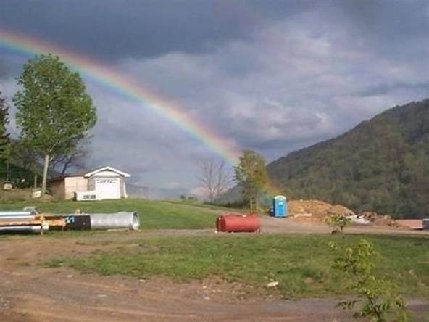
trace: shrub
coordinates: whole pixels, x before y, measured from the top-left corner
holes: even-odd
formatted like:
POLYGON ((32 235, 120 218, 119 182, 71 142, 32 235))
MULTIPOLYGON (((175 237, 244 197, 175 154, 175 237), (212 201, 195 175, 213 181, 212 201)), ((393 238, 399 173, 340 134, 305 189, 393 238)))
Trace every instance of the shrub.
POLYGON ((373 259, 379 255, 374 249, 371 243, 365 239, 361 239, 357 245, 341 249, 332 241, 329 246, 339 254, 333 262, 332 267, 345 275, 347 280, 348 288, 354 291, 364 299, 360 300, 350 300, 338 302, 337 306, 346 309, 353 309, 356 303, 361 302, 360 310, 354 313, 355 318, 365 317, 374 322, 391 321, 393 317, 398 321, 407 321, 406 304, 403 298, 397 293, 396 286, 390 281, 383 279, 376 275, 374 271, 375 265, 373 259))
POLYGON ((345 227, 351 223, 351 219, 343 215, 336 214, 328 216, 324 219, 325 223, 326 223, 333 228, 332 233, 336 233, 341 232, 342 234, 344 227, 345 227))

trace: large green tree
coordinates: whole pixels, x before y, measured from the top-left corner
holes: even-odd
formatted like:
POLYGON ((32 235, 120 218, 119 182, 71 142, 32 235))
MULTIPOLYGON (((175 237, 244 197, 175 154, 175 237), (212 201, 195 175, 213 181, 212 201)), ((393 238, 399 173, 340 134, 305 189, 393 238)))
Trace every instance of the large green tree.
POLYGON ((264 157, 255 152, 250 150, 244 150, 242 156, 240 157, 238 165, 234 167, 235 173, 234 180, 243 188, 243 198, 250 203, 249 204, 251 210, 258 210, 258 200, 266 188, 268 183, 268 177, 264 157))
POLYGON ((37 55, 24 65, 22 73, 18 79, 18 84, 21 88, 14 96, 13 100, 17 110, 16 118, 17 124, 20 129, 20 139, 23 144, 31 148, 42 155, 44 159, 42 186, 42 194, 46 192, 47 171, 51 160, 59 155, 72 154, 78 146, 80 142, 88 136, 89 130, 96 124, 96 110, 91 98, 86 92, 86 88, 79 74, 70 70, 58 57, 50 55, 37 55))

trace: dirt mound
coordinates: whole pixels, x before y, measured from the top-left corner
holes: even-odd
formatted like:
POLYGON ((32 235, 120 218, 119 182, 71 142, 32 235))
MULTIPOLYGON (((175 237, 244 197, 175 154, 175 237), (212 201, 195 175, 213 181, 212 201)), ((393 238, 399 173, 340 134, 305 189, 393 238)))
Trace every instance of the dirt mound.
MULTIPOLYGON (((288 208, 289 218, 298 221, 319 223, 324 222, 325 218, 332 215, 347 216, 352 216, 356 214, 350 209, 342 205, 335 205, 319 200, 305 200, 302 199, 298 200, 292 200, 288 202, 288 208)), ((390 215, 381 215, 374 212, 367 211, 358 214, 354 217, 368 220, 371 223, 377 226, 388 226, 399 227, 392 218, 390 215)))
POLYGON ((340 215, 347 216, 352 215, 355 213, 347 207, 340 205, 333 205, 329 203, 323 201, 317 200, 305 200, 301 199, 299 200, 292 200, 288 202, 288 209, 289 217, 297 220, 301 220, 313 222, 323 222, 326 217, 332 215, 340 215))

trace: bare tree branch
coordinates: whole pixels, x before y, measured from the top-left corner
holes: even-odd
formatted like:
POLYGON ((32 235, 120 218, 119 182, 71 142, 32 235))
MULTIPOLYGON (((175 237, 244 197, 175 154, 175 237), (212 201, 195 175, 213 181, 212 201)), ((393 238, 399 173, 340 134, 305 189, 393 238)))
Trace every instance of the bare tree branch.
POLYGON ((224 160, 217 160, 212 158, 210 159, 202 160, 200 164, 201 174, 198 178, 200 182, 206 190, 209 202, 213 202, 217 198, 231 186, 232 180, 232 174, 231 169, 228 168, 224 160))
POLYGON ((50 166, 50 170, 59 172, 63 177, 69 168, 74 168, 78 170, 82 170, 86 168, 86 161, 90 153, 89 147, 88 146, 89 138, 86 139, 79 144, 75 150, 70 153, 68 153, 56 156, 51 160, 50 166))

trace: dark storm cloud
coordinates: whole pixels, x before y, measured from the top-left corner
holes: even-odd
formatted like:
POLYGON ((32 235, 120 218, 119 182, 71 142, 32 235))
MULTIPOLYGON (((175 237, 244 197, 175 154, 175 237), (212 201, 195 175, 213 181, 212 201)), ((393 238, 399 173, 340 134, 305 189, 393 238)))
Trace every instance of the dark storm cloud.
POLYGON ((425 0, 395 1, 386 0, 381 0, 377 1, 342 1, 337 3, 337 7, 340 14, 336 17, 342 26, 347 26, 351 37, 355 37, 356 41, 361 43, 364 48, 381 55, 385 55, 392 60, 398 60, 407 59, 417 56, 421 58, 427 57, 429 53, 429 2, 425 0))
POLYGON ((37 0, 20 1, 12 0, 2 0, 0 14, 0 27, 12 30, 17 30, 28 35, 48 40, 53 43, 60 44, 71 50, 107 59, 115 59, 127 57, 141 58, 158 56, 173 51, 193 53, 210 50, 220 43, 230 39, 246 38, 260 25, 268 19, 280 19, 295 12, 311 1, 304 1, 301 6, 296 3, 282 3, 282 1, 207 1, 185 0, 168 1, 148 0, 129 0, 125 1, 109 0, 100 1, 82 0, 65 1, 37 0))
POLYGON ((397 104, 405 103, 410 99, 426 97, 428 90, 428 75, 421 72, 428 69, 427 56, 422 55, 422 44, 427 40, 428 31, 418 29, 425 24, 424 16, 415 11, 422 9, 418 1, 413 10, 395 11, 402 8, 394 7, 383 12, 386 2, 373 7, 371 23, 360 22, 359 17, 371 9, 367 7, 352 10, 352 6, 343 6, 341 2, 323 2, 317 6, 282 21, 274 21, 255 31, 248 39, 232 40, 211 52, 197 55, 189 54, 170 54, 147 61, 128 61, 126 69, 137 77, 141 75, 170 96, 178 99, 204 123, 209 124, 224 136, 234 138, 239 146, 254 149, 274 158, 277 148, 277 156, 304 143, 312 143, 334 136, 385 109, 397 104), (388 51, 411 32, 415 50, 398 47, 394 53, 388 51), (396 33, 401 28, 408 30, 396 33), (404 27, 400 22, 404 19, 404 27))
MULTIPOLYGON (((410 40, 412 41, 423 35, 427 35, 429 24, 428 18, 429 2, 425 0, 411 0, 405 1, 379 0, 377 1, 364 0, 360 1, 337 1, 332 4, 332 8, 336 6, 342 14, 336 18, 342 23, 347 23, 354 28, 355 33, 365 33, 369 40, 376 40, 372 44, 383 48, 385 43, 391 44, 395 43, 394 39, 410 40)), ((399 44, 402 49, 406 49, 404 42, 399 44)))
MULTIPOLYGON (((269 161, 319 141, 334 137, 390 107, 425 98, 429 92, 429 14, 428 1, 360 0, 302 1, 289 0, 229 1, 194 1, 190 0, 152 1, 75 0, 63 1, 35 0, 31 1, 1 0, 0 27, 39 37, 76 52, 108 60, 108 64, 143 88, 149 89, 222 139, 221 143, 239 150, 246 148, 255 150, 269 161)), ((145 105, 89 82, 89 90, 100 112, 92 143, 93 151, 90 162, 94 167, 109 164, 132 173, 131 181, 151 186, 178 186, 195 187, 198 174, 198 161, 214 153, 211 147, 166 119, 145 105)), ((4 92, 10 96, 16 88, 10 57, 0 57, 8 69, 4 92)))

